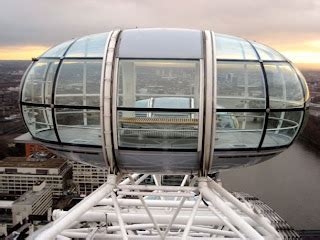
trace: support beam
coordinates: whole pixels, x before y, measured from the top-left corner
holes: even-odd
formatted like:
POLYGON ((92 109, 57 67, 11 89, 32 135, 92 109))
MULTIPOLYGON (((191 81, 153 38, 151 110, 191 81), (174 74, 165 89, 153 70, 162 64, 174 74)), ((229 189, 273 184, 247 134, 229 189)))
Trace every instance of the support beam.
POLYGON ((228 206, 216 195, 212 192, 208 186, 207 178, 202 178, 200 179, 199 180, 199 189, 202 194, 203 194, 204 198, 208 199, 211 203, 214 203, 215 207, 228 218, 228 220, 250 239, 263 240, 263 237, 249 224, 240 216, 233 210, 228 206))
POLYGON ((117 176, 110 173, 107 177, 107 182, 100 187, 91 194, 85 198, 78 204, 68 211, 63 217, 59 218, 53 222, 52 226, 44 231, 37 235, 36 231, 31 238, 32 239, 40 240, 45 239, 53 239, 61 232, 65 229, 69 227, 76 222, 77 222, 82 215, 94 206, 113 190, 115 188, 117 176))

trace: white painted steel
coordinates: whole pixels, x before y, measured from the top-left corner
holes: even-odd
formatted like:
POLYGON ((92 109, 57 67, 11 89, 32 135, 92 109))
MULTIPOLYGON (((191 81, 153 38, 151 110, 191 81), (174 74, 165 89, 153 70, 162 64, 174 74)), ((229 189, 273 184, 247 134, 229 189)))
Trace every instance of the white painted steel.
MULTIPOLYGON (((125 178, 123 181, 118 184, 118 187, 121 187, 121 185, 125 185, 129 184, 131 180, 129 179, 131 178, 125 178)), ((138 178, 140 174, 135 174, 137 173, 130 175, 129 176, 134 179, 138 178)))
POLYGON ((113 151, 112 127, 112 87, 114 63, 114 57, 116 46, 117 40, 120 30, 116 30, 109 34, 111 34, 106 53, 106 57, 104 69, 103 87, 103 91, 101 111, 102 120, 101 122, 103 139, 102 144, 103 142, 103 151, 104 155, 107 159, 111 173, 114 173, 116 164, 115 161, 115 157, 113 151), (105 154, 106 151, 106 156, 105 154))
POLYGON ((216 41, 215 34, 212 30, 211 32, 212 46, 212 60, 213 66, 212 70, 213 80, 213 90, 212 94, 213 94, 212 98, 213 102, 213 109, 212 116, 213 114, 212 121, 212 127, 211 129, 212 133, 210 157, 209 161, 208 170, 210 172, 213 165, 213 159, 214 149, 216 134, 216 124, 217 104, 217 64, 216 45, 216 41))
POLYGON ((91 194, 85 198, 78 204, 71 209, 61 218, 59 218, 55 221, 53 223, 52 227, 40 233, 35 239, 39 240, 46 239, 52 239, 65 229, 76 222, 83 213, 87 211, 98 203, 101 199, 107 195, 115 188, 116 184, 116 180, 117 176, 110 174, 107 177, 107 182, 104 184, 91 194))
POLYGON ((205 98, 205 111, 204 132, 203 155, 203 160, 202 158, 203 164, 202 163, 203 169, 202 168, 203 176, 207 176, 209 170, 211 149, 212 135, 213 131, 212 130, 212 122, 214 118, 213 113, 213 101, 215 101, 213 98, 213 70, 212 72, 213 60, 212 41, 210 31, 205 30, 205 50, 206 48, 205 55, 205 94, 204 92, 205 98))
MULTIPOLYGON (((190 185, 198 183, 199 187, 177 186, 160 186, 160 177, 156 176, 159 186, 141 185, 136 185, 145 179, 148 175, 133 174, 116 186, 117 175, 109 175, 109 186, 106 192, 105 185, 101 187, 68 212, 54 209, 53 218, 57 220, 46 226, 42 232, 36 234, 32 239, 39 239, 44 236, 48 239, 58 235, 63 237, 95 239, 97 238, 112 239, 216 239, 226 237, 232 239, 277 239, 275 232, 269 221, 261 221, 261 216, 257 216, 255 212, 221 187, 209 178, 195 178, 190 181, 190 185), (120 194, 136 195, 140 199, 120 199, 119 193, 120 194), (148 198, 155 196, 164 200, 153 200, 148 198), (70 217, 71 212, 75 213, 70 217), (202 202, 204 197, 206 201, 202 202), (93 207, 96 203, 98 206, 93 207)), ((188 177, 184 177, 181 185, 185 185, 188 177)))
MULTIPOLYGON (((126 213, 122 213, 122 217, 125 222, 137 224, 138 223, 150 223, 150 218, 146 214, 144 209, 138 212, 135 208, 135 211, 131 211, 126 213)), ((211 215, 208 216, 208 209, 205 210, 207 211, 203 211, 200 215, 195 216, 193 224, 196 225, 224 225, 223 221, 219 218, 217 216, 211 215)), ((94 210, 88 211, 80 217, 79 217, 78 221, 99 222, 99 221, 103 222, 106 221, 106 209, 104 210, 94 210)), ((159 224, 167 224, 170 219, 167 213, 162 209, 158 211, 152 211, 154 219, 156 219, 159 224)), ((190 209, 187 215, 183 211, 176 219, 174 224, 187 224, 190 217, 190 209)), ((108 212, 108 222, 112 223, 113 222, 117 222, 117 218, 116 213, 112 212, 108 212)), ((54 210, 53 214, 55 218, 64 216, 66 213, 66 211, 60 210, 54 210)), ((247 217, 243 217, 244 220, 254 227, 258 226, 251 218, 247 217)))
POLYGON ((138 192, 124 191, 120 191, 116 194, 120 195, 124 195, 139 196, 152 196, 169 197, 177 197, 175 196, 182 197, 193 197, 196 195, 193 193, 184 193, 178 192, 180 193, 172 192, 138 192))
POLYGON ((205 76, 204 67, 205 65, 203 59, 200 59, 200 73, 199 92, 200 90, 199 97, 199 114, 198 133, 198 146, 197 148, 198 152, 202 152, 203 145, 204 127, 203 123, 204 121, 204 106, 205 102, 204 98, 205 94, 205 76))
POLYGON ((120 210, 117 199, 114 192, 111 192, 111 196, 114 204, 115 210, 118 220, 120 227, 121 233, 124 240, 127 240, 128 238, 124 223, 122 218, 120 210))
POLYGON ((240 216, 234 211, 229 207, 225 205, 223 201, 216 195, 212 192, 208 186, 207 179, 201 178, 199 181, 199 186, 200 190, 205 198, 209 200, 210 200, 210 202, 214 203, 215 207, 225 215, 232 224, 238 227, 240 231, 244 233, 247 236, 252 239, 262 240, 263 238, 257 231, 240 216))
POLYGON ((268 231, 265 232, 266 234, 271 233, 273 238, 280 238, 279 234, 271 225, 270 220, 260 214, 256 214, 253 210, 254 209, 247 207, 249 206, 241 202, 230 193, 214 181, 212 180, 208 182, 209 186, 211 187, 220 194, 222 195, 239 209, 245 213, 254 220, 261 225, 262 229, 264 228, 268 231))
POLYGON ((186 225, 186 226, 183 233, 182 238, 183 239, 185 240, 186 239, 188 235, 192 224, 193 224, 195 216, 200 204, 202 198, 202 194, 200 194, 193 208, 189 219, 187 224, 186 225))
MULTIPOLYGON (((154 217, 153 216, 149 208, 146 203, 144 198, 142 196, 138 196, 138 197, 140 201, 144 207, 149 217, 158 233, 161 239, 164 239, 163 234, 162 234, 158 224, 154 217)), ((133 179, 129 177, 129 178, 131 181, 131 183, 133 183, 133 179)))
POLYGON ((223 217, 221 213, 220 215, 220 212, 216 210, 213 206, 208 206, 208 207, 211 211, 214 214, 230 229, 238 236, 242 239, 246 239, 244 235, 234 226, 232 224, 228 219, 223 217))
MULTIPOLYGON (((122 236, 119 234, 110 234, 106 235, 105 233, 97 233, 95 237, 98 239, 122 239, 122 236)), ((84 238, 86 237, 88 233, 76 232, 65 232, 64 234, 69 237, 74 238, 84 238)), ((155 240, 162 239, 158 236, 149 236, 136 235, 132 236, 128 236, 129 239, 140 239, 155 240)), ((170 236, 165 239, 169 240, 181 240, 181 237, 179 236, 170 236)), ((210 237, 195 237, 187 239, 196 239, 207 240, 211 240, 214 238, 210 237)), ((217 240, 225 240, 225 238, 223 237, 218 237, 213 239, 217 240)), ((237 240, 241 238, 239 238, 232 238, 232 240, 237 240)))
POLYGON ((182 186, 163 186, 145 185, 121 185, 117 188, 121 189, 130 190, 140 190, 153 191, 157 190, 158 191, 194 191, 198 189, 196 187, 182 186))
MULTIPOLYGON (((174 208, 179 206, 179 201, 173 200, 168 200, 164 201, 158 200, 147 200, 145 199, 146 204, 151 207, 159 207, 170 208, 174 208)), ((142 206, 140 200, 134 199, 119 199, 118 201, 120 206, 126 207, 133 206, 142 206)), ((104 198, 106 199, 102 199, 98 204, 99 205, 112 205, 112 199, 108 198, 104 198)), ((183 208, 192 208, 194 205, 194 201, 185 201, 183 205, 183 208)), ((202 203, 200 203, 200 208, 208 208, 202 203)), ((227 204, 231 207, 233 207, 233 205, 226 203, 227 204)))
POLYGON ((118 96, 117 98, 118 90, 118 72, 119 62, 119 58, 115 58, 114 63, 113 77, 112 88, 112 122, 113 140, 113 146, 116 151, 118 148, 118 134, 117 115, 117 104, 118 96))
POLYGON ((108 48, 111 36, 112 36, 113 32, 111 30, 106 41, 103 57, 101 74, 100 87, 100 111, 101 111, 100 115, 101 133, 102 151, 103 157, 107 167, 109 167, 109 163, 105 147, 106 143, 104 131, 105 131, 103 121, 104 123, 104 96, 105 86, 104 88, 105 82, 105 77, 106 65, 108 48))
POLYGON ((186 199, 184 196, 180 201, 178 208, 176 210, 171 218, 169 223, 164 234, 164 240, 165 238, 169 232, 173 224, 181 209, 186 199))
MULTIPOLYGON (((202 231, 206 233, 210 233, 218 235, 222 235, 231 237, 235 237, 235 235, 233 232, 225 230, 215 229, 204 228, 204 227, 191 226, 190 229, 194 231, 202 231)), ((126 230, 132 230, 145 229, 152 228, 154 224, 133 224, 131 225, 126 225, 126 230)), ((87 233, 91 231, 93 229, 89 228, 83 228, 79 229, 71 229, 65 230, 61 233, 63 234, 69 232, 67 233, 80 232, 87 233)), ((106 228, 99 228, 100 232, 106 232, 110 233, 112 232, 119 231, 121 227, 117 226, 109 226, 106 228)), ((186 225, 177 224, 173 224, 171 229, 185 229, 186 225)), ((167 225, 163 224, 159 224, 159 227, 164 227, 167 225)))

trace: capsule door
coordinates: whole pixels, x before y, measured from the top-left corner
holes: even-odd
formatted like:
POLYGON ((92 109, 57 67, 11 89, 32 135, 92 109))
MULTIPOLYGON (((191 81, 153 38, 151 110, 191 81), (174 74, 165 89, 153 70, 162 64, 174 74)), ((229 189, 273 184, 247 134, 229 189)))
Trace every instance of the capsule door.
MULTIPOLYGON (((120 37, 120 48, 116 63, 116 75, 113 81, 116 85, 115 108, 113 114, 113 138, 115 154, 118 168, 123 171, 133 172, 184 173, 197 172, 200 167, 200 156, 202 140, 201 136, 202 128, 201 114, 203 83, 203 61, 200 57, 201 52, 195 57, 186 58, 179 53, 170 51, 166 57, 152 49, 148 51, 140 44, 131 47, 135 48, 140 47, 146 54, 142 56, 131 52, 125 53, 121 50, 121 46, 126 47, 127 36, 125 32, 124 36, 120 37)), ((176 44, 176 39, 171 41, 174 33, 170 31, 161 36, 169 38, 165 44, 176 44)), ((155 32, 147 32, 144 36, 150 45, 150 35, 155 32)), ((199 34, 199 41, 192 44, 201 45, 201 35, 199 34)))

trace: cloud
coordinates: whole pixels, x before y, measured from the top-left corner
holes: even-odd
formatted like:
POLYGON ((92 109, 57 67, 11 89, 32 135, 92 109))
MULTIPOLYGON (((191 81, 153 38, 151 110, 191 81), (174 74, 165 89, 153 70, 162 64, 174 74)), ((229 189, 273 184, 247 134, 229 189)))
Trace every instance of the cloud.
POLYGON ((124 1, 114 0, 70 0, 66 1, 60 0, 11 0, 1 2, 0 13, 0 47, 20 45, 44 45, 48 46, 76 37, 92 33, 102 32, 117 28, 150 27, 180 27, 202 29, 211 29, 218 32, 227 33, 253 39, 262 40, 272 36, 273 41, 278 38, 282 41, 292 41, 292 39, 303 39, 305 35, 320 39, 320 5, 318 0, 284 0, 280 1, 258 0, 244 0, 240 1, 224 0, 215 1, 211 0, 163 0, 159 1, 145 0, 128 0, 124 1))

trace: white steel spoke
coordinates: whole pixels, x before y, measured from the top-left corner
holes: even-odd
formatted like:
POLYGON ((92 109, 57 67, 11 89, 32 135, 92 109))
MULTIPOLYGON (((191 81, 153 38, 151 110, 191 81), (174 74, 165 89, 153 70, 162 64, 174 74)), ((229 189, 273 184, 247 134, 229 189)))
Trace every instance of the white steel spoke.
POLYGON ((118 204, 118 202, 114 192, 111 193, 111 197, 112 197, 115 209, 118 219, 119 224, 120 226, 121 232, 123 236, 123 239, 127 240, 128 239, 127 234, 125 227, 124 222, 121 215, 120 208, 118 204))
POLYGON ((277 216, 267 218, 259 212, 272 211, 268 206, 259 204, 261 210, 255 210, 245 199, 242 194, 238 199, 210 178, 200 177, 189 178, 186 174, 179 186, 171 186, 161 185, 161 175, 153 175, 156 185, 141 184, 150 175, 132 174, 120 182, 122 176, 108 175, 108 182, 100 187, 68 212, 61 210, 54 210, 52 215, 55 221, 33 233, 28 239, 68 239, 77 238, 94 239, 98 238, 109 239, 219 239, 227 238, 232 239, 280 239, 280 236, 270 221, 276 222, 282 219, 277 216), (185 186, 189 180, 189 186, 185 186))
POLYGON ((199 206, 201 201, 202 195, 203 194, 200 194, 192 210, 191 215, 189 219, 185 229, 184 230, 182 238, 183 240, 187 238, 188 235, 192 224, 194 219, 199 206))

